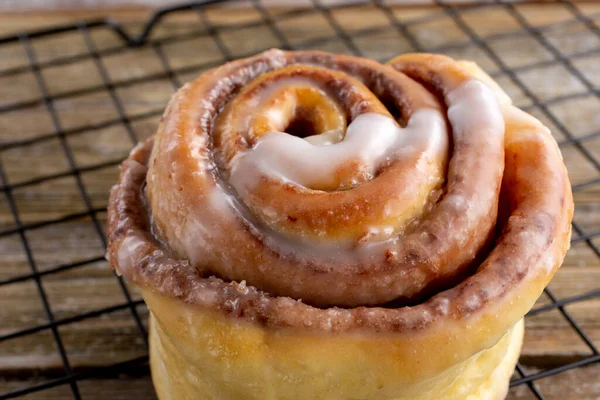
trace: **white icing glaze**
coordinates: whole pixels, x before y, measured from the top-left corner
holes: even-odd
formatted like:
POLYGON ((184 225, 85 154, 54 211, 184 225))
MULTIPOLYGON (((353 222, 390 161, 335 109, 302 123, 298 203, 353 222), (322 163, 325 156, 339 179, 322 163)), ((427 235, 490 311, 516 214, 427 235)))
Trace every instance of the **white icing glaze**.
POLYGON ((473 79, 466 82, 448 93, 446 99, 449 106, 447 114, 453 129, 453 136, 457 141, 465 132, 479 131, 483 135, 504 135, 504 121, 497 97, 493 90, 488 86, 479 80, 473 79))
MULTIPOLYGON (((530 132, 536 129, 542 129, 549 135, 551 134, 549 129, 540 121, 531 115, 525 112, 512 104, 512 100, 504 90, 484 71, 474 62, 466 61, 459 61, 459 63, 475 76, 479 80, 486 84, 493 91, 495 96, 501 107, 504 118, 507 121, 515 122, 523 126, 530 125, 531 127, 530 132)), ((521 129, 519 131, 519 135, 512 135, 516 137, 522 137, 526 134, 527 130, 521 129)), ((508 140, 513 139, 507 137, 508 140)))
POLYGON ((337 171, 351 163, 357 163, 360 167, 360 172, 370 176, 374 175, 378 167, 387 161, 401 156, 403 152, 420 152, 433 159, 448 151, 448 137, 443 117, 438 111, 431 109, 423 109, 415 112, 405 128, 399 127, 392 118, 378 114, 361 114, 348 127, 344 140, 327 146, 316 145, 306 140, 281 132, 272 132, 262 137, 254 148, 234 159, 230 181, 237 190, 242 191, 263 176, 279 179, 309 188, 329 187, 334 185, 337 171))
POLYGON ((484 71, 474 62, 470 61, 459 61, 459 63, 462 67, 466 69, 478 79, 485 83, 489 87, 493 90, 496 95, 497 99, 502 106, 507 106, 512 104, 512 100, 504 90, 500 86, 500 85, 495 81, 484 71))
POLYGON ((329 145, 337 143, 344 139, 344 132, 340 129, 335 129, 316 135, 308 136, 303 139, 314 145, 329 145))
POLYGON ((118 264, 117 264, 120 269, 119 273, 123 275, 128 275, 129 270, 133 267, 133 263, 136 258, 136 250, 141 246, 145 245, 145 240, 141 239, 134 235, 129 235, 124 239, 119 248, 118 255, 118 264))
MULTIPOLYGON (((470 140, 471 152, 482 152, 491 151, 495 148, 493 144, 503 140, 505 129, 504 117, 495 92, 483 82, 472 78, 449 92, 446 96, 448 107, 447 115, 452 126, 454 146, 461 146, 464 137, 469 134, 470 140), (473 136, 474 131, 477 135, 473 136)), ((476 196, 469 199, 463 194, 454 194, 446 196, 444 200, 446 204, 452 205, 456 212, 465 216, 469 222, 473 222, 481 215, 480 208, 489 203, 494 195, 493 191, 479 191, 476 196)), ((474 175, 471 179, 477 179, 474 175)))

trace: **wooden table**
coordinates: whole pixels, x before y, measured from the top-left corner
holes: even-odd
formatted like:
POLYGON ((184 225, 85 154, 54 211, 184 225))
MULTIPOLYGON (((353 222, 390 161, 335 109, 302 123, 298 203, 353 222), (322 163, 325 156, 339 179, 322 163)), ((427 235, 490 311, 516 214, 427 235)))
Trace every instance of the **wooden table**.
MULTIPOLYGON (((104 250, 89 215, 25 232, 39 271, 95 258, 93 263, 42 276, 41 281, 55 319, 64 322, 79 314, 117 305, 115 311, 58 326, 73 371, 84 371, 146 355, 146 349, 121 290, 107 263, 101 260, 104 250)), ((80 176, 100 223, 104 225, 107 194, 118 173, 117 161, 132 148, 123 124, 82 131, 79 127, 119 118, 108 91, 101 90, 87 95, 62 97, 54 103, 63 128, 72 132, 66 138, 77 166, 87 168, 80 176), (93 166, 108 161, 114 164, 98 170, 93 166)), ((514 19, 501 9, 484 13, 475 10, 464 15, 466 23, 485 38, 511 68, 538 62, 549 62, 541 68, 519 70, 518 74, 539 97, 547 99, 584 92, 583 86, 531 37, 501 35, 519 29, 514 19)), ((131 117, 131 129, 141 139, 154 133, 160 111, 173 91, 173 82, 165 73, 152 47, 117 52, 100 57, 126 114, 131 117), (139 82, 130 86, 118 82, 137 78, 139 82)), ((0 342, 0 393, 45 381, 65 373, 50 328, 33 334, 0 342)), ((468 38, 447 16, 427 21, 427 17, 441 12, 433 7, 393 8, 400 22, 408 22, 411 33, 426 48, 441 48, 454 57, 471 58, 496 75, 518 104, 528 107, 532 102, 504 75, 498 73, 498 67, 477 45, 464 46, 468 38), (423 23, 409 23, 423 18, 423 23)), ((577 360, 591 352, 557 309, 527 319, 527 331, 521 362, 530 373, 577 360)), ((86 211, 74 177, 70 176, 16 188, 13 192, 22 224, 34 224, 86 211)), ((371 6, 356 6, 334 12, 334 17, 349 32, 359 32, 354 44, 371 57, 387 58, 411 48, 393 28, 376 30, 389 22, 382 12, 371 6)), ((51 138, 38 144, 0 151, 0 159, 11 184, 69 170, 59 139, 51 138)), ((0 336, 48 322, 34 279, 0 286, 0 336)), ((550 26, 546 31, 561 51, 573 53, 600 46, 600 40, 577 22, 555 31, 552 25, 573 18, 562 5, 518 5, 518 10, 535 26, 550 26)), ((574 245, 550 286, 560 299, 600 288, 600 260, 583 240, 574 245)), ((105 14, 111 15, 133 30, 139 28, 148 14, 143 8, 114 10, 0 15, 0 34, 35 29, 105 14)), ((154 397, 146 366, 129 369, 125 375, 80 381, 78 385, 84 399, 145 399, 154 397)), ((203 70, 197 64, 222 62, 222 57, 210 37, 165 42, 160 46, 176 71, 175 78, 184 83, 203 70)), ((596 364, 543 379, 536 383, 548 399, 600 399, 600 365, 596 364)), ((27 139, 55 132, 43 104, 20 111, 0 114, 0 143, 27 139)), ((51 96, 103 84, 92 57, 58 67, 42 68, 51 96)), ((600 108, 596 97, 574 95, 572 100, 549 107, 570 130, 581 136, 598 129, 600 108)), ((294 46, 307 39, 335 34, 321 14, 314 13, 287 20, 278 25, 294 46)), ((221 38, 234 54, 248 53, 279 44, 265 26, 241 31, 225 29, 221 38)), ((0 280, 31 273, 19 234, 0 237, 0 280)), ((31 41, 41 64, 60 56, 88 51, 80 33, 68 33, 58 37, 31 41)), ((576 220, 587 233, 600 230, 600 183, 576 190, 576 220)), ((41 94, 31 71, 8 78, 0 77, 0 104, 37 99, 41 94)), ((596 345, 600 345, 600 297, 566 307, 596 345)), ((186 35, 204 28, 196 13, 172 15, 153 32, 154 39, 175 35, 186 35)), ((598 173, 572 144, 561 147, 574 185, 598 178, 598 173)), ((207 12, 207 20, 216 25, 248 22, 261 16, 251 10, 225 9, 207 12)), ((26 54, 18 45, 0 46, 0 70, 26 64, 26 54)), ((573 62, 595 84, 600 83, 600 65, 597 54, 578 58, 573 62)), ((120 45, 120 40, 104 28, 91 31, 91 37, 99 51, 120 45)), ((72 399, 68 384, 27 396, 32 399, 72 399)), ((15 226, 5 195, 0 192, 0 231, 15 226)), ((336 51, 348 51, 340 41, 314 41, 310 47, 336 51)), ((600 140, 593 137, 583 143, 596 159, 600 159, 600 140)), ((525 385, 511 390, 510 399, 534 399, 525 385)), ((585 14, 598 19, 600 4, 580 5, 585 14)), ((147 312, 142 304, 136 309, 145 321, 147 312)), ((559 142, 567 139, 551 125, 559 142)), ((547 298, 541 298, 537 306, 550 303, 547 298)), ((273 8, 275 17, 286 10, 273 8)), ((140 296, 130 287, 136 301, 140 296)), ((591 239, 596 246, 600 245, 598 238, 591 239)))

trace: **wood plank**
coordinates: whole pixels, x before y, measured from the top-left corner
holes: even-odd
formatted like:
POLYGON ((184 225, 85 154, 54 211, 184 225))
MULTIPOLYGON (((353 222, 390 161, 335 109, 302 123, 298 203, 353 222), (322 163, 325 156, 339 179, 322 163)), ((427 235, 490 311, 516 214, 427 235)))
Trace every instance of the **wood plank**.
MULTIPOLYGON (((42 12, 50 13, 65 12, 92 12, 100 10, 105 12, 118 13, 128 10, 142 11, 155 9, 174 5, 170 0, 88 0, 84 2, 76 0, 31 0, 27 2, 5 3, 0 3, 0 11, 7 13, 42 12)), ((307 1, 289 0, 262 0, 261 4, 268 7, 283 7, 288 6, 306 5, 307 1)), ((387 4, 407 6, 430 6, 433 2, 430 0, 388 0, 387 4)), ((473 4, 479 0, 452 0, 447 3, 454 4, 473 4)), ((250 2, 238 2, 238 4, 233 4, 232 7, 247 8, 251 7, 250 2)), ((338 4, 340 0, 322 0, 322 4, 338 4)), ((587 3, 594 0, 573 0, 578 3, 587 3)), ((549 0, 531 0, 532 3, 543 3, 549 0)))

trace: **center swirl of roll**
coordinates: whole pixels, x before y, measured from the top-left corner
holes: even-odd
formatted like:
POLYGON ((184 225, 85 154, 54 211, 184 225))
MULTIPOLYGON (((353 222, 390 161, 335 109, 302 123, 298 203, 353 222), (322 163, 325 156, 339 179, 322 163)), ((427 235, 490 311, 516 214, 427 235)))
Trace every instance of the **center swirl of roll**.
POLYGON ((230 63, 209 72, 180 90, 169 105, 156 138, 147 176, 147 190, 156 235, 204 274, 247 283, 274 295, 287 296, 318 306, 382 305, 392 301, 416 302, 465 278, 493 240, 504 164, 504 119, 493 91, 451 62, 413 70, 408 65, 403 71, 365 59, 319 53, 270 51, 255 57, 230 63))
MULTIPOLYGON (((422 93, 402 115, 408 123, 402 128, 375 94, 359 80, 346 73, 314 66, 293 65, 266 73, 248 83, 228 104, 218 118, 214 128, 215 148, 220 149, 229 181, 241 199, 266 226, 291 238, 310 243, 332 243, 346 246, 369 240, 375 235, 382 239, 402 231, 408 223, 424 213, 432 192, 443 187, 448 149, 448 135, 444 119, 432 96, 422 93)), ((401 93, 406 91, 400 80, 391 76, 389 84, 401 93)), ((391 106, 403 109, 397 102, 391 106)))

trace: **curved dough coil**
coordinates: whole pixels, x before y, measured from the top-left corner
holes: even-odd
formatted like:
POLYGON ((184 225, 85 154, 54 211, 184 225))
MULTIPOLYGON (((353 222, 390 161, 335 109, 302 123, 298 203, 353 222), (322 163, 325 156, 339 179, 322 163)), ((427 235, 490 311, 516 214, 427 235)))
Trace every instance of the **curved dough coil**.
POLYGON ((355 394, 364 399, 457 399, 468 393, 474 399, 500 399, 505 395, 509 374, 518 354, 522 333, 518 325, 562 262, 569 243, 573 204, 570 186, 560 152, 547 127, 512 105, 507 95, 475 65, 432 54, 405 54, 384 65, 366 59, 318 52, 287 52, 272 50, 250 58, 235 61, 210 71, 183 87, 170 101, 155 138, 137 147, 124 165, 119 184, 113 189, 109 209, 109 258, 117 270, 141 287, 154 317, 152 328, 153 375, 161 398, 166 398, 175 380, 189 390, 207 390, 207 398, 305 399, 346 399, 355 394), (217 374, 210 381, 199 377, 214 366, 217 374))

